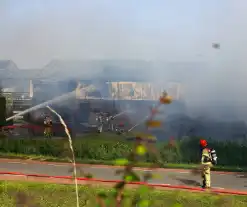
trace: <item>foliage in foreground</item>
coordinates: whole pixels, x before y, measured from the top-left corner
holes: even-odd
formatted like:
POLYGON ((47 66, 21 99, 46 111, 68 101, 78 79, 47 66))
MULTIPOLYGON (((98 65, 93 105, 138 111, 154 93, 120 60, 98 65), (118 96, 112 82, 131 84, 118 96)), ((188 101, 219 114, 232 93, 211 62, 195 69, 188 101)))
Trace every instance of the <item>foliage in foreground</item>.
MULTIPOLYGON (((0 196, 1 200, 0 207, 14 207, 18 206, 37 207, 61 207, 76 206, 76 202, 74 186, 70 185, 44 184, 28 183, 17 182, 13 181, 9 182, 5 181, 0 181, 0 196)), ((212 195, 208 193, 193 193, 182 191, 160 191, 154 190, 141 195, 151 204, 152 207, 160 207, 164 206, 171 207, 224 207, 243 207, 247 205, 247 198, 244 196, 234 196, 212 195)), ((109 198, 105 203, 109 203, 108 207, 114 206, 114 190, 109 188, 97 187, 79 186, 79 198, 81 207, 97 207, 97 200, 94 198, 99 194, 105 193, 109 198)), ((131 204, 136 198, 137 193, 138 195, 138 190, 125 190, 123 194, 124 198, 121 206, 126 207, 135 207, 131 204)), ((141 206, 145 207, 145 203, 143 202, 141 206)))

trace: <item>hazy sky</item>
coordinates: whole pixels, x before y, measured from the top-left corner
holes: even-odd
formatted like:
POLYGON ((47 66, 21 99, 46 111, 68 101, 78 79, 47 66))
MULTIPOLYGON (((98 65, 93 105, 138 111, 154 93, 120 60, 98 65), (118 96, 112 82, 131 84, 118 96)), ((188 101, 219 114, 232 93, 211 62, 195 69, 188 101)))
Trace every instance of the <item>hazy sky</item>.
POLYGON ((219 64, 223 61, 245 61, 247 41, 247 4, 246 0, 159 0, 52 0, 0 0, 0 59, 13 59, 20 68, 37 68, 42 67, 54 58, 65 59, 122 58, 174 61, 189 61, 200 60, 207 61, 211 64, 219 64), (213 42, 221 43, 221 51, 214 50, 211 46, 213 42))
MULTIPOLYGON (((225 104, 235 106, 231 109, 237 110, 239 114, 247 113, 247 83, 246 79, 247 73, 246 67, 247 63, 247 0, 241 0, 105 0, 0 0, 0 59, 11 59, 21 68, 41 68, 53 59, 72 59, 76 60, 87 59, 140 59, 158 61, 156 60, 181 62, 186 61, 201 61, 206 63, 207 67, 203 69, 199 68, 193 71, 183 70, 187 74, 186 99, 191 106, 206 107, 203 113, 207 114, 211 107, 211 103, 220 107, 225 104), (220 43, 221 47, 218 51, 212 48, 213 42, 220 43)), ((151 76, 160 80, 168 74, 167 70, 161 65, 159 73, 151 76)), ((217 106, 211 113, 218 111, 217 106)), ((173 76, 178 75, 174 72, 173 76)))

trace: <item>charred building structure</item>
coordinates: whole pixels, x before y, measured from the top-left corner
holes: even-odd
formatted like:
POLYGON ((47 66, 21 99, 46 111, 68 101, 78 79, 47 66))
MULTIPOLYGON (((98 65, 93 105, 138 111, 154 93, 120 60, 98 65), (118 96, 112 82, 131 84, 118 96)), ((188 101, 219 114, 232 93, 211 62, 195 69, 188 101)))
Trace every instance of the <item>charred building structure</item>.
MULTIPOLYGON (((27 86, 25 93, 30 98, 23 98, 23 94, 18 94, 18 100, 20 110, 24 110, 32 106, 39 104, 75 90, 80 84, 80 87, 89 88, 86 92, 78 93, 66 100, 56 102, 51 105, 56 109, 70 125, 78 131, 82 129, 85 123, 95 124, 95 111, 100 111, 107 112, 111 114, 116 114, 128 110, 132 113, 128 113, 118 118, 130 125, 135 124, 148 114, 152 105, 157 103, 157 100, 164 88, 157 86, 147 79, 148 75, 143 73, 152 67, 149 62, 141 61, 109 61, 93 61, 75 62, 53 61, 40 70, 21 70, 16 68, 10 75, 7 68, 2 77, 2 81, 13 80, 13 86, 17 79, 24 81, 27 86)), ((37 124, 42 122, 44 114, 50 113, 47 109, 43 108, 32 112, 23 118, 29 121, 37 124)), ((184 104, 181 100, 175 100, 172 105, 167 106, 166 115, 177 113, 183 113, 187 110, 184 104)))

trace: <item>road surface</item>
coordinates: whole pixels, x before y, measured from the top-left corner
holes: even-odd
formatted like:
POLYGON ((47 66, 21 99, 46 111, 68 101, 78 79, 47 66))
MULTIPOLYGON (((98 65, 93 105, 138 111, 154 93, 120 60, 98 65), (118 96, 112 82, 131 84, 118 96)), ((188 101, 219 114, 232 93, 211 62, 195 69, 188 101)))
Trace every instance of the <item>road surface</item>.
MULTIPOLYGON (((18 161, 6 160, 0 160, 0 172, 18 172, 26 174, 38 174, 54 176, 71 176, 72 174, 70 170, 72 166, 71 164, 47 163, 18 161)), ((201 179, 199 175, 194 175, 189 171, 169 170, 161 169, 157 169, 152 172, 158 177, 149 181, 149 183, 156 184, 184 185, 194 187, 200 186, 201 179)), ((220 189, 231 189, 236 190, 247 191, 247 175, 242 174, 228 173, 224 174, 212 172, 211 181, 212 179, 212 187, 220 189)), ((96 179, 113 180, 121 180, 121 175, 116 175, 115 172, 117 168, 87 165, 85 166, 78 167, 78 172, 80 168, 87 173, 91 173, 96 179)), ((137 170, 137 174, 141 174, 145 170, 137 170)), ((84 177, 79 175, 78 175, 78 177, 84 177)))

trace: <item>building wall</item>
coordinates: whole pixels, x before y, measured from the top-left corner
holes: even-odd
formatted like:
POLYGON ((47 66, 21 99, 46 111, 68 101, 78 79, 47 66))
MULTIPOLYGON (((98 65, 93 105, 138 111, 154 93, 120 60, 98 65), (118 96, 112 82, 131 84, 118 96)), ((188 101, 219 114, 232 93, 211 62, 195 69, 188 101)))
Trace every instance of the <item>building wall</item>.
POLYGON ((157 88, 152 84, 148 82, 111 82, 109 83, 111 90, 111 98, 115 98, 127 100, 155 100, 158 98, 157 94, 157 88))

